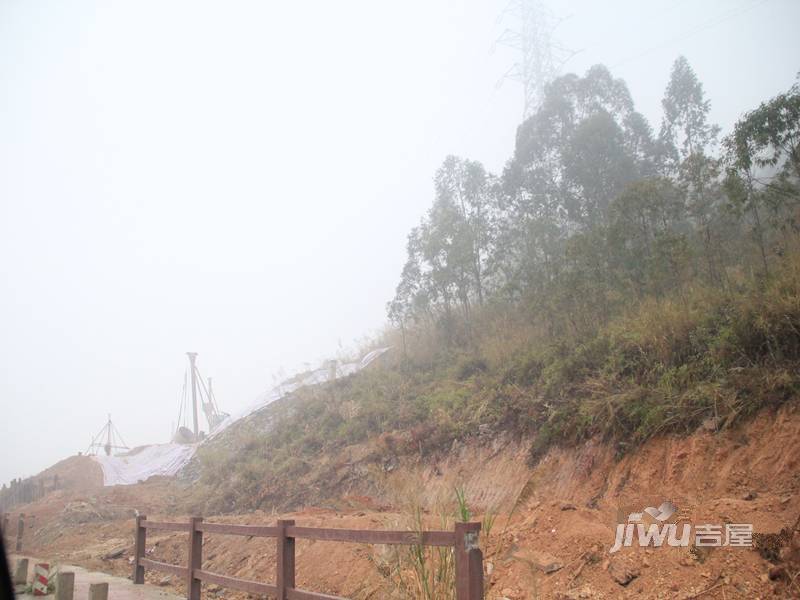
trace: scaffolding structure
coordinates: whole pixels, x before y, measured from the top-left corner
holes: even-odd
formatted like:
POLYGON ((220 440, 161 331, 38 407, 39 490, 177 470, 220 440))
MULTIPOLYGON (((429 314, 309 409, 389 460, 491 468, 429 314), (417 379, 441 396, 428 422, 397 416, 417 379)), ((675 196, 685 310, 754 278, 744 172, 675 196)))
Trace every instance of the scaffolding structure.
POLYGON ((119 450, 128 450, 130 449, 125 443, 121 435, 113 423, 109 413, 107 421, 97 435, 94 436, 86 452, 87 455, 97 455, 101 450, 108 456, 119 450))

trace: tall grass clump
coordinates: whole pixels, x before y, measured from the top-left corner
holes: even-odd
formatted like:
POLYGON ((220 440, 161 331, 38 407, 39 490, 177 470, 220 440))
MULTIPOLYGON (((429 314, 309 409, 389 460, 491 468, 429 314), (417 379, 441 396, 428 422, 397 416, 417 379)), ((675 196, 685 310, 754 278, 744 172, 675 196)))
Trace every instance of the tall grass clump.
MULTIPOLYGON (((386 546, 381 555, 372 559, 379 574, 384 578, 392 592, 400 597, 418 600, 451 600, 455 598, 455 566, 453 549, 448 547, 427 547, 420 544, 407 545, 386 546)), ((455 522, 466 522, 471 520, 473 516, 463 487, 455 487, 454 502, 446 505, 442 503, 438 508, 438 521, 435 525, 442 530, 452 530, 455 522)), ((416 501, 406 508, 404 523, 408 529, 420 535, 425 529, 431 529, 431 524, 436 519, 425 519, 425 513, 416 501)), ((484 548, 491 533, 495 513, 488 511, 483 518, 481 536, 484 548)))

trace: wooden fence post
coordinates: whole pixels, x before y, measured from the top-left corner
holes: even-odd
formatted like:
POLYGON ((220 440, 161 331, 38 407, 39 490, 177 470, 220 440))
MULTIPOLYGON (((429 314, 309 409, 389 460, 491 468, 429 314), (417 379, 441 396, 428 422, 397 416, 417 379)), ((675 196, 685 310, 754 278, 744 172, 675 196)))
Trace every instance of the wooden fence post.
POLYGON ((295 587, 295 538, 286 536, 286 528, 295 525, 295 520, 278 520, 277 523, 278 532, 277 537, 277 571, 276 576, 277 600, 285 600, 288 598, 287 589, 295 587))
POLYGON ((480 523, 455 523, 455 544, 454 551, 456 600, 483 600, 482 555, 478 547, 478 536, 481 527, 480 523))
POLYGON ((483 600, 484 595, 483 562, 483 557, 481 549, 477 547, 472 547, 468 552, 469 577, 470 583, 470 600, 483 600))
POLYGON ((27 579, 29 562, 27 558, 23 558, 21 559, 17 559, 15 572, 14 577, 14 585, 27 585, 27 579))
POLYGON ((75 575, 74 572, 59 572, 56 577, 56 585, 55 600, 74 600, 75 575))
POLYGON ((146 529, 142 523, 147 520, 145 515, 140 515, 136 517, 135 534, 134 559, 132 579, 134 584, 144 584, 144 567, 140 564, 140 560, 145 557, 146 535, 146 529))
POLYGON ((108 600, 108 593, 109 585, 106 581, 102 583, 90 583, 89 588, 89 600, 108 600))
POLYGON ((24 514, 21 512, 18 518, 18 523, 16 543, 16 552, 22 552, 22 542, 24 530, 24 514))
POLYGON ((195 570, 202 570, 202 552, 203 538, 202 531, 198 530, 198 524, 204 520, 200 517, 191 517, 189 522, 190 526, 189 528, 187 576, 187 600, 201 600, 201 581, 195 577, 195 570))

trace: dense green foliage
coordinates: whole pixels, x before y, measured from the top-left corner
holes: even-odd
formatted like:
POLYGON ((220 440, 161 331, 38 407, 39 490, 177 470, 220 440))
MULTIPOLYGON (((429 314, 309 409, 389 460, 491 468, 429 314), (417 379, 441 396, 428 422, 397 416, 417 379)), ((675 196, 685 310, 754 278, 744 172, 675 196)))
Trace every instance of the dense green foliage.
POLYGON ((202 475, 213 508, 225 510, 290 505, 335 493, 344 482, 342 465, 354 460, 380 468, 404 455, 425 456, 447 450, 454 441, 501 431, 531 439, 532 462, 553 444, 572 444, 595 436, 615 443, 621 453, 659 433, 723 428, 768 406, 781 405, 800 391, 800 239, 797 231, 800 202, 800 85, 744 115, 718 148, 719 129, 708 122, 709 103, 694 72, 683 58, 676 61, 663 102, 664 118, 657 136, 635 108, 625 85, 600 65, 582 77, 570 74, 553 81, 539 110, 519 127, 515 152, 501 176, 490 175, 479 163, 449 156, 435 176, 435 199, 429 212, 408 238, 408 259, 388 314, 396 326, 385 334, 394 350, 365 372, 322 386, 306 388, 201 449, 202 475))

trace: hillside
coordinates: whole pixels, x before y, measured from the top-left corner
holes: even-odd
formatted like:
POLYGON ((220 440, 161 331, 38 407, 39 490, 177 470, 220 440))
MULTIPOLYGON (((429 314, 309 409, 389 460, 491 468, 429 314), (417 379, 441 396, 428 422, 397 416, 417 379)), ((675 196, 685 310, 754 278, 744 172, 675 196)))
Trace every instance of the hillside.
POLYGON ((800 259, 787 258, 774 280, 729 296, 715 296, 702 289, 680 303, 671 300, 651 301, 638 311, 615 320, 592 336, 556 347, 538 348, 514 347, 513 324, 507 325, 509 335, 481 340, 471 354, 458 351, 438 357, 425 367, 411 363, 397 349, 364 373, 322 386, 305 388, 234 427, 200 449, 188 472, 199 482, 194 507, 218 512, 299 508, 305 504, 332 502, 346 494, 375 494, 375 477, 390 472, 401 460, 438 461, 466 443, 513 439, 526 449, 524 461, 533 466, 551 447, 569 447, 590 440, 612 445, 618 458, 634 452, 651 437, 668 433, 691 434, 699 427, 724 432, 766 408, 773 409, 798 398, 800 379, 800 259))
MULTIPOLYGON (((390 325, 362 351, 381 349, 363 369, 331 381, 322 370, 297 379, 313 382, 279 396, 205 440, 176 478, 155 478, 132 486, 94 487, 95 473, 70 460, 47 472, 79 479, 23 507, 38 520, 30 550, 123 574, 129 567, 132 517, 139 511, 152 517, 198 515, 223 522, 268 523, 283 515, 309 525, 418 529, 424 526, 450 527, 455 520, 481 519, 488 598, 711 598, 798 597, 800 588, 800 83, 744 114, 726 137, 709 119, 710 102, 686 58, 675 60, 662 103, 665 112, 657 132, 636 109, 626 84, 601 65, 553 80, 538 107, 518 128, 514 150, 500 175, 489 173, 480 162, 450 156, 435 174, 432 206, 408 237, 406 262, 387 310, 390 325), (612 551, 618 527, 671 519, 698 525, 753 527, 752 545, 712 547, 697 542, 612 551)), ((299 582, 311 588, 358 598, 450 598, 450 591, 425 591, 422 581, 445 587, 447 559, 434 553, 395 552, 385 547, 335 546, 298 542, 299 582)), ((212 570, 261 580, 275 550, 265 541, 212 539, 207 542, 205 559, 212 570)), ((180 535, 154 535, 149 552, 158 559, 178 561, 186 547, 180 535)), ((182 584, 168 578, 155 580, 176 588, 182 584)))
MULTIPOLYGON (((573 447, 548 450, 535 467, 525 466, 526 444, 506 436, 470 440, 437 457, 406 456, 379 473, 355 459, 350 467, 371 475, 359 486, 349 485, 350 495, 340 489, 336 500, 287 512, 248 511, 226 516, 205 512, 207 520, 253 524, 273 522, 280 515, 306 525, 367 528, 413 527, 413 505, 425 506, 423 520, 437 527, 443 510, 451 521, 455 507, 452 489, 462 485, 477 518, 494 519, 482 541, 486 554, 490 598, 545 598, 690 597, 712 587, 706 598, 793 597, 788 578, 780 573, 795 573, 800 566, 799 536, 779 544, 752 549, 628 548, 615 555, 609 553, 618 512, 669 498, 699 522, 720 523, 732 520, 752 523, 756 532, 774 534, 797 526, 800 507, 800 406, 795 399, 779 410, 767 409, 748 422, 717 433, 702 427, 690 435, 660 435, 620 460, 615 445, 592 440, 573 447), (632 577, 628 584, 619 583, 625 573, 632 577)), ((134 507, 154 518, 183 518, 183 503, 193 497, 193 489, 179 482, 153 481, 145 484, 56 493, 25 507, 36 523, 29 553, 38 553, 126 576, 133 547, 132 516, 134 507)), ((301 542, 298 547, 299 580, 304 587, 360 599, 407 597, 399 588, 400 574, 392 569, 393 556, 383 547, 301 542)), ((274 544, 256 539, 246 541, 213 535, 206 542, 206 566, 214 571, 256 579, 270 579, 265 570, 274 558, 274 544)), ((150 540, 155 558, 179 563, 185 557, 185 535, 156 533, 150 540)), ((181 582, 152 573, 151 580, 181 590, 181 582)), ((224 598, 244 597, 226 592, 224 598)))
MULTIPOLYGON (((736 295, 717 296, 701 289, 678 308, 669 300, 646 304, 572 346, 525 351, 506 335, 501 345, 486 343, 484 353, 444 352, 424 368, 396 348, 360 373, 318 386, 304 387, 239 421, 203 446, 177 479, 157 479, 131 486, 97 487, 97 467, 85 457, 73 457, 48 470, 66 484, 43 499, 18 508, 35 517, 26 551, 126 576, 132 549, 132 519, 135 512, 173 519, 201 513, 207 520, 256 524, 287 516, 307 525, 371 528, 417 528, 416 513, 430 527, 448 526, 459 512, 454 490, 462 490, 471 513, 484 524, 488 598, 528 598, 705 597, 712 598, 795 597, 795 575, 800 569, 800 407, 797 387, 800 262, 793 256, 783 258, 773 279, 742 287, 736 295), (657 506, 668 498, 696 523, 750 523, 761 537, 754 548, 627 548, 612 554, 615 523, 645 506, 657 506), (502 348, 509 356, 491 355, 491 348, 502 348)), ((304 542, 298 545, 299 582, 308 588, 361 599, 417 597, 407 586, 415 580, 412 561, 385 548, 304 542)), ((231 575, 262 579, 275 550, 266 540, 245 542, 213 535, 206 543, 206 566, 231 575)), ((180 563, 185 552, 185 536, 166 534, 151 537, 153 557, 180 563)), ((181 582, 151 573, 151 581, 181 590, 181 582)), ((227 591, 222 598, 244 597, 227 591)))

